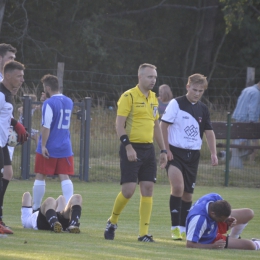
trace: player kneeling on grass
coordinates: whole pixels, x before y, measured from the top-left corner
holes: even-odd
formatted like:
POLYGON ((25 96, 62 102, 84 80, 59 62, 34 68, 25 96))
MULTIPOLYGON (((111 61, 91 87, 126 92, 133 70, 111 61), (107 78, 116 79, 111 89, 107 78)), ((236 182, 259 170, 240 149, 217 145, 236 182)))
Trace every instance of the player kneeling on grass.
POLYGON ((231 205, 218 194, 212 193, 202 196, 191 208, 186 219, 186 240, 187 238, 186 246, 190 248, 219 249, 229 248, 230 249, 259 250, 260 248, 260 240, 256 239, 249 240, 245 239, 239 239, 240 235, 247 224, 254 216, 254 212, 250 209, 246 208, 238 209, 231 209, 231 205), (227 233, 228 229, 231 229, 229 236, 227 233))
POLYGON ((80 221, 81 211, 82 199, 81 195, 77 194, 72 195, 66 206, 65 197, 61 195, 56 199, 50 197, 45 200, 42 204, 39 210, 33 213, 32 206, 32 198, 30 192, 25 192, 22 197, 21 220, 24 228, 29 228, 41 230, 51 230, 57 233, 59 233, 63 231, 67 231, 71 233, 80 233, 79 224, 80 226, 79 219, 80 221))

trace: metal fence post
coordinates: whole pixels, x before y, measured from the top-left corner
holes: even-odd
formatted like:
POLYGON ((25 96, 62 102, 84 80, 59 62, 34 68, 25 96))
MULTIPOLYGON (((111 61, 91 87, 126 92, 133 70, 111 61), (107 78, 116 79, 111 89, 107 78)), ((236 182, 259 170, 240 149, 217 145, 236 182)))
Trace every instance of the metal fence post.
POLYGON ((226 153, 225 170, 225 186, 227 187, 229 183, 229 167, 230 151, 230 138, 231 122, 231 115, 229 111, 227 114, 227 132, 226 149, 226 153))
POLYGON ((84 101, 85 103, 84 110, 82 114, 82 117, 83 115, 85 119, 84 136, 85 137, 84 144, 84 180, 87 181, 89 180, 89 156, 90 138, 90 131, 91 113, 91 98, 89 97, 85 97, 84 101))
MULTIPOLYGON (((21 173, 22 179, 27 179, 29 178, 30 170, 30 154, 31 140, 29 137, 27 141, 22 146, 21 166, 21 173)), ((23 115, 22 122, 25 127, 26 128, 28 133, 31 133, 31 97, 27 96, 24 96, 23 99, 23 115)))
POLYGON ((80 108, 81 109, 77 111, 77 119, 80 120, 80 147, 79 164, 79 179, 82 180, 83 180, 84 162, 84 151, 85 141, 84 143, 85 137, 84 138, 85 134, 84 132, 85 128, 85 101, 80 102, 82 103, 78 103, 78 105, 80 108))

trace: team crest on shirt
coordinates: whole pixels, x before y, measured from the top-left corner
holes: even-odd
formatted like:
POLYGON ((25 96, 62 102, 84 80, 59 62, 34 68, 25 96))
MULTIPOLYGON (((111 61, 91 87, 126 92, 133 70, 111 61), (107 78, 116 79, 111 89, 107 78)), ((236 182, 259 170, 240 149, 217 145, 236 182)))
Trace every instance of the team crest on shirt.
POLYGON ((153 116, 156 117, 158 109, 158 107, 153 107, 153 116))

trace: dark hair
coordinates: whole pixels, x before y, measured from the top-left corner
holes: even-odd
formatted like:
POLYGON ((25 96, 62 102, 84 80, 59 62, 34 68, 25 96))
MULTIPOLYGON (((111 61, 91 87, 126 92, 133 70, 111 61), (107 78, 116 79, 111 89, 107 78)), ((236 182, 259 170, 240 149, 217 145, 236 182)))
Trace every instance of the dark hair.
POLYGON ((50 87, 52 91, 58 91, 59 89, 58 78, 56 76, 49 74, 45 75, 44 75, 41 80, 41 81, 45 86, 49 86, 50 87))
POLYGON ((1 57, 5 56, 7 52, 11 52, 15 53, 17 52, 16 48, 14 48, 11 44, 1 43, 0 46, 0 56, 3 56, 1 57))
POLYGON ((210 206, 211 207, 210 210, 214 212, 217 217, 221 217, 226 216, 224 217, 229 217, 231 213, 231 205, 225 200, 219 200, 217 201, 212 203, 210 206))
POLYGON ((16 61, 7 61, 4 66, 4 70, 3 68, 4 73, 16 70, 25 70, 25 66, 21 63, 16 61))

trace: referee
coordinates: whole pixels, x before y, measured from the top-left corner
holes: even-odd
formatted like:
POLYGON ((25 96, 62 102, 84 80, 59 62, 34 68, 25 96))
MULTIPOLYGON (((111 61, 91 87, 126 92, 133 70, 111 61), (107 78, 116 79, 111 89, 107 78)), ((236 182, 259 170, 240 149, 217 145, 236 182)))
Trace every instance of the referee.
POLYGON ((121 180, 122 188, 115 201, 111 216, 108 220, 104 235, 105 239, 113 240, 115 235, 115 231, 117 227, 118 218, 131 197, 132 197, 135 191, 138 182, 140 186, 140 195, 141 193, 139 212, 139 234, 138 241, 147 242, 154 242, 153 238, 148 232, 153 201, 152 197, 154 184, 156 180, 157 165, 155 152, 153 144, 154 137, 161 151, 160 156, 160 167, 165 168, 167 161, 167 157, 164 142, 158 120, 159 119, 158 108, 158 101, 155 93, 151 91, 156 83, 157 75, 156 66, 147 63, 140 65, 138 72, 138 85, 122 94, 117 104, 118 106, 116 122, 116 130, 121 142, 119 154, 120 156, 121 180))

